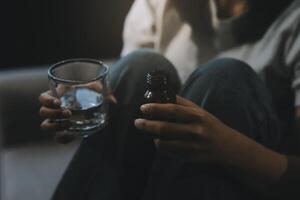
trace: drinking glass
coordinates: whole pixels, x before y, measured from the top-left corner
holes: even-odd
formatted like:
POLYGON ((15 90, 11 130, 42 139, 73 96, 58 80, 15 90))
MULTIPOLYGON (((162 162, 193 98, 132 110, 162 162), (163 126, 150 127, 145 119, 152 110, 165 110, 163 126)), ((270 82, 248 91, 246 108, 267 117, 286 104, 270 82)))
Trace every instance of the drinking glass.
POLYGON ((107 99, 109 86, 108 77, 109 67, 101 61, 92 59, 70 59, 55 64, 50 67, 48 71, 49 86, 54 96, 61 100, 61 108, 70 110, 72 114, 69 119, 56 119, 56 122, 65 122, 67 121, 71 124, 67 131, 74 132, 76 136, 87 137, 101 129, 106 125, 108 118, 107 114, 108 110, 108 104, 107 99))

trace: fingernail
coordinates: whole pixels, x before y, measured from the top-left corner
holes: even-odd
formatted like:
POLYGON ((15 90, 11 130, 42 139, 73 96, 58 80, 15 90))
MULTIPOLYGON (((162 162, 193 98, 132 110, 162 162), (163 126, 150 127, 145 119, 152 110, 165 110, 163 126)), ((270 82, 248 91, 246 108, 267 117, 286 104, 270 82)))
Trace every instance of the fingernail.
POLYGON ((136 119, 134 123, 137 128, 141 128, 144 122, 144 120, 142 119, 136 119))
POLYGON ((151 107, 147 104, 145 104, 140 107, 142 108, 140 108, 142 112, 148 112, 149 111, 149 107, 151 107))
POLYGON ((61 103, 59 99, 54 99, 53 103, 57 106, 60 106, 61 103))
POLYGON ((63 112, 63 116, 66 117, 70 117, 72 114, 70 110, 64 110, 63 112))

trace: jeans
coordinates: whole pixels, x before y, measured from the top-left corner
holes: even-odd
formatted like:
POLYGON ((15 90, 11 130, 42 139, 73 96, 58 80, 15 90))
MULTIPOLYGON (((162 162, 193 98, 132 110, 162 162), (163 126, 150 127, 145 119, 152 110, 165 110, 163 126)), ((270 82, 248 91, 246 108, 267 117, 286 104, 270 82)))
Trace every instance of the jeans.
POLYGON ((109 123, 104 129, 84 140, 75 155, 58 186, 53 197, 54 200, 63 200, 67 199, 78 200, 135 200, 139 199, 150 200, 169 200, 185 199, 189 200, 253 199, 252 195, 246 187, 223 169, 217 166, 204 165, 189 163, 176 157, 156 151, 152 139, 134 127, 133 122, 140 114, 139 108, 143 101, 143 95, 146 90, 145 76, 147 72, 157 69, 166 71, 171 77, 171 86, 179 95, 189 99, 220 119, 224 123, 262 144, 271 148, 276 148, 280 140, 280 134, 278 122, 272 106, 272 102, 267 90, 251 68, 244 63, 233 59, 217 59, 197 68, 180 90, 179 78, 172 64, 162 56, 149 50, 139 50, 121 59, 111 68, 110 75, 111 84, 115 95, 118 101, 117 105, 113 106, 109 113, 111 117, 109 123))

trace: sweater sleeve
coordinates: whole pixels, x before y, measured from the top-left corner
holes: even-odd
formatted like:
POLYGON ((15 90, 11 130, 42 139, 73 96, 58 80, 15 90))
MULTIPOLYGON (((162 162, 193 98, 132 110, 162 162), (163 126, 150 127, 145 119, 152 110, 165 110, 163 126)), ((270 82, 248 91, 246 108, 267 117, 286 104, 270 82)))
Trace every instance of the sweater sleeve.
POLYGON ((292 23, 292 26, 290 30, 286 33, 285 34, 287 38, 283 50, 284 54, 284 58, 286 66, 291 67, 293 72, 292 83, 292 87, 294 91, 295 95, 295 106, 300 106, 300 8, 298 8, 292 13, 290 18, 289 18, 287 23, 292 23))
POLYGON ((150 0, 135 0, 126 18, 124 26, 123 35, 123 49, 121 55, 123 56, 139 48, 152 48, 154 47, 156 31, 155 28, 155 9, 153 8, 150 0))

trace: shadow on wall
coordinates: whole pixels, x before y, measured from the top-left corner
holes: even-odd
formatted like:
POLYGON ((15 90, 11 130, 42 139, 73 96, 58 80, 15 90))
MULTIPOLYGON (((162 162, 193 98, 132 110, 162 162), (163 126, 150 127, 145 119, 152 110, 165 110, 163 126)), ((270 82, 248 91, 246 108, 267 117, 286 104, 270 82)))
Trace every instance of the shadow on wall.
POLYGON ((76 57, 108 58, 118 56, 122 45, 122 31, 124 19, 130 7, 133 0, 45 0, 32 0, 28 1, 18 0, 9 0, 2 2, 4 22, 5 29, 1 29, 1 47, 3 51, 0 56, 0 68, 6 68, 16 66, 36 65, 53 63, 59 60, 76 57))

